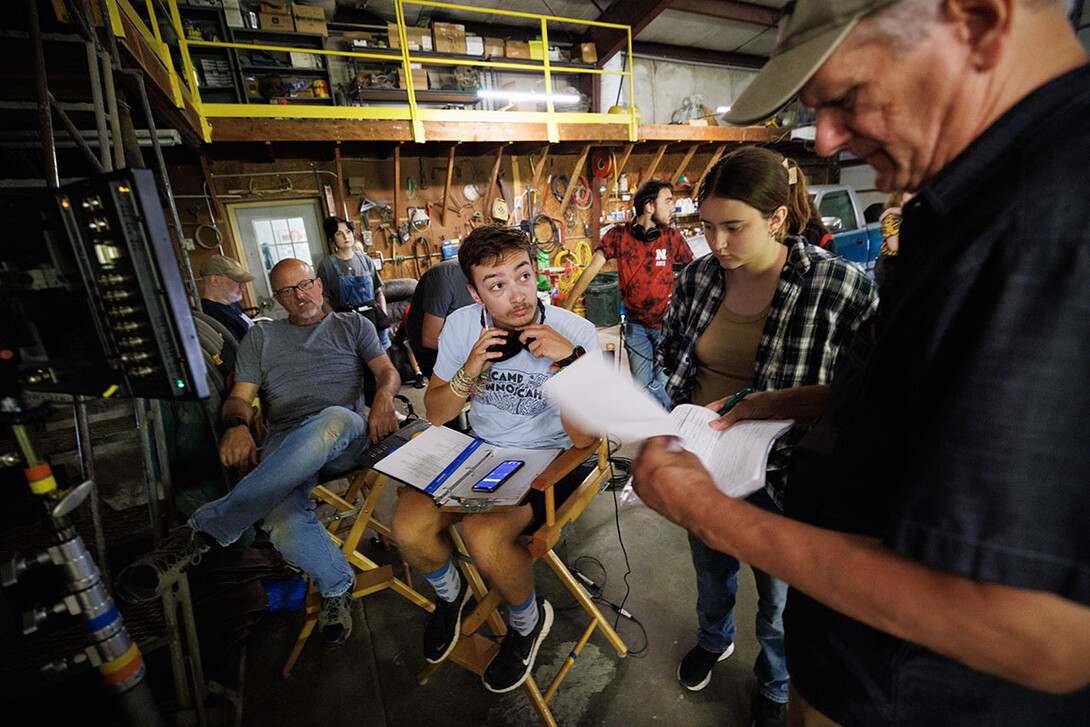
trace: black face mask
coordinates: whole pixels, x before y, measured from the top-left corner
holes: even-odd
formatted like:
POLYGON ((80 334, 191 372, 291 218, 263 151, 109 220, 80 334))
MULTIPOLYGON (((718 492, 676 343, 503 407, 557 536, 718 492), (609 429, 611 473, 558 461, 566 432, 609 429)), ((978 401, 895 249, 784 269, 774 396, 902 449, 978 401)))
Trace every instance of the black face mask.
MULTIPOLYGON (((524 342, 520 340, 520 332, 508 330, 505 338, 502 344, 495 344, 487 348, 487 352, 502 352, 502 357, 490 359, 493 363, 507 360, 515 356, 530 345, 536 339, 530 338, 524 342)), ((545 304, 538 299, 539 323, 545 323, 545 304)), ((486 310, 482 310, 480 320, 483 329, 486 324, 486 310)))

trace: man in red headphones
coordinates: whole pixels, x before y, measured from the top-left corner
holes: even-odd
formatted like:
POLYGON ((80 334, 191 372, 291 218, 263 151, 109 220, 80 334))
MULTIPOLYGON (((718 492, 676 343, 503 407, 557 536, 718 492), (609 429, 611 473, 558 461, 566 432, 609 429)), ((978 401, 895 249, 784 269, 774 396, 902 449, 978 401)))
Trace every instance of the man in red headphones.
POLYGON ((625 312, 625 348, 632 377, 668 409, 671 403, 665 391, 666 377, 656 359, 662 322, 668 307, 674 284, 673 263, 686 264, 693 260, 691 249, 679 231, 670 224, 674 211, 673 189, 668 181, 652 178, 641 185, 633 198, 634 218, 629 222, 613 226, 603 235, 589 269, 597 271, 606 259, 617 259, 619 285, 625 312))

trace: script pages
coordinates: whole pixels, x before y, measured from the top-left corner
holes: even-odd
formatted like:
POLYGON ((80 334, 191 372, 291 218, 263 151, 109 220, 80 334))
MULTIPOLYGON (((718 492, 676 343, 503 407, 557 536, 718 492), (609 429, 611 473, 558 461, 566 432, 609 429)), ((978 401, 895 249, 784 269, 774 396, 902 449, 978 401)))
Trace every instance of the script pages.
POLYGON ((442 509, 472 512, 490 509, 515 507, 520 503, 534 480, 561 452, 560 448, 540 449, 522 449, 497 447, 447 427, 430 426, 374 464, 373 469, 430 495, 442 509), (491 492, 480 492, 472 489, 501 463, 509 461, 522 462, 516 470, 491 492))
POLYGON ((676 422, 678 435, 686 449, 697 455, 712 477, 718 489, 730 497, 745 497, 764 487, 769 452, 778 437, 790 429, 792 421, 758 420, 742 421, 725 430, 714 430, 707 425, 718 416, 715 411, 702 407, 683 403, 670 412, 670 418, 676 422))
POLYGON ((584 356, 552 378, 543 388, 546 398, 558 407, 566 418, 584 431, 618 440, 623 444, 638 442, 653 436, 676 436, 684 447, 698 456, 722 492, 730 496, 744 497, 764 486, 768 455, 776 439, 793 425, 791 421, 754 420, 741 422, 724 431, 712 430, 707 424, 718 415, 705 407, 683 404, 668 413, 645 391, 635 385, 627 374, 623 375, 609 367, 599 356, 584 356))

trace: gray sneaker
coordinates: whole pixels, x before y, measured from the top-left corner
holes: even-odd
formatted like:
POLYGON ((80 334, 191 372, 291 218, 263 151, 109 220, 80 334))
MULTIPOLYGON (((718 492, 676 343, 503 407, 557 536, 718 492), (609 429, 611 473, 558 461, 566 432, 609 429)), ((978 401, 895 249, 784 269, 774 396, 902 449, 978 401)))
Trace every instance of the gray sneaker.
POLYGON ((351 607, 353 599, 350 591, 337 596, 324 597, 317 625, 324 644, 329 647, 341 646, 350 636, 352 629, 352 622, 351 607))
POLYGON ((163 542, 159 548, 140 557, 120 571, 116 584, 117 593, 125 600, 131 603, 144 603, 156 599, 189 568, 199 563, 203 554, 209 550, 215 542, 213 538, 186 525, 173 530, 163 542))

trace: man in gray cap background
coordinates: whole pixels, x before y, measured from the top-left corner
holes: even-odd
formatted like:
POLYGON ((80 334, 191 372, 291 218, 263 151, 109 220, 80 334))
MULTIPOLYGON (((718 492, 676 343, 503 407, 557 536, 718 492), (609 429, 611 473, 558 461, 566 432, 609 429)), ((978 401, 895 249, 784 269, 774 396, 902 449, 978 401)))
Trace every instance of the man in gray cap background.
POLYGON ((787 18, 774 57, 735 103, 727 119, 746 124, 766 118, 794 96, 817 111, 816 149, 825 156, 846 150, 875 168, 878 189, 916 192, 904 209, 897 279, 884 290, 874 331, 855 340, 830 389, 819 387, 751 394, 714 425, 721 429, 741 419, 784 418, 817 422, 792 455, 784 518, 720 494, 697 459, 663 437, 648 440, 633 467, 636 490, 641 500, 715 547, 791 584, 785 619, 788 665, 792 678, 789 723, 803 725, 1083 725, 1090 714, 1090 450, 1082 435, 1090 410, 1090 238, 1090 65, 1059 0, 799 0, 787 18))
POLYGON ((200 270, 202 285, 201 307, 203 312, 211 316, 228 328, 239 343, 255 322, 244 313, 239 303, 242 298, 245 285, 254 280, 254 276, 249 273, 237 262, 218 253, 207 258, 202 264, 200 270))

